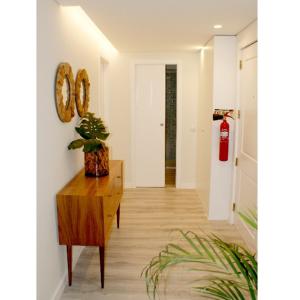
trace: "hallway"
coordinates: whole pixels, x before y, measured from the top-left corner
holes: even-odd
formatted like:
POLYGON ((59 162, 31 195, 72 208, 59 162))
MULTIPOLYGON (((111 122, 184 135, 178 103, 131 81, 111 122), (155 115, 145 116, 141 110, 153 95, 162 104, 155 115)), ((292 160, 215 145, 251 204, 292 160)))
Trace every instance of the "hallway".
MULTIPOLYGON (((100 273, 98 247, 86 247, 83 251, 73 273, 73 287, 66 287, 62 300, 74 300, 78 299, 85 300, 105 299, 114 300, 147 300, 144 278, 139 277, 143 268, 167 243, 175 240, 179 236, 171 230, 178 228, 185 230, 191 230, 197 233, 204 231, 208 233, 213 232, 229 241, 243 243, 234 226, 222 221, 207 221, 204 212, 203 206, 199 201, 195 190, 183 190, 172 188, 139 188, 137 189, 125 189, 121 207, 121 214, 120 229, 118 230, 115 223, 107 249, 105 280, 105 289, 100 289, 100 273)), ((160 299, 180 300, 203 299, 192 291, 193 281, 192 273, 187 268, 177 267, 176 272, 171 273, 166 289, 166 295, 160 294, 160 299)), ((161 285, 161 291, 165 288, 161 285)))

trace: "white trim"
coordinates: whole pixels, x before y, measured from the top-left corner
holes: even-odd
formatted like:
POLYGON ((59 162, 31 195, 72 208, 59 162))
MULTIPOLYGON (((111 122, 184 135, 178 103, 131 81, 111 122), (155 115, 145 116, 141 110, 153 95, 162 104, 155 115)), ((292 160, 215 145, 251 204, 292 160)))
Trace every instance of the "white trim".
POLYGON ((176 186, 176 188, 183 189, 195 189, 196 187, 195 183, 193 182, 188 182, 184 183, 181 183, 180 186, 176 186))
MULTIPOLYGON (((131 158, 132 174, 131 172, 132 180, 132 187, 136 187, 136 175, 135 168, 136 170, 135 158, 136 154, 135 147, 135 143, 136 139, 135 134, 135 69, 136 65, 143 64, 162 64, 166 65, 171 64, 177 65, 177 97, 176 102, 177 106, 176 127, 176 188, 181 188, 182 184, 181 183, 181 179, 182 159, 181 161, 182 153, 182 115, 183 111, 182 106, 182 62, 179 60, 132 60, 130 69, 131 91, 131 158)), ((195 186, 195 184, 192 185, 195 186)))
MULTIPOLYGON (((237 176, 237 169, 235 165, 235 163, 233 169, 232 190, 232 200, 230 204, 229 212, 229 216, 228 220, 230 224, 234 224, 235 222, 235 213, 232 209, 233 205, 236 201, 236 194, 237 182, 236 184, 237 176)), ((236 100, 235 109, 237 112, 240 108, 240 71, 239 67, 240 63, 239 62, 241 58, 241 50, 239 49, 239 45, 237 45, 237 74, 236 81, 237 79, 236 92, 236 100)), ((236 158, 237 158, 238 154, 239 132, 239 125, 240 127, 239 120, 236 113, 235 128, 235 134, 234 155, 234 162, 236 158)))
POLYGON ((125 181, 124 186, 125 189, 129 188, 133 188, 137 187, 130 182, 126 182, 125 181))
MULTIPOLYGON (((66 270, 55 290, 52 297, 51 296, 51 300, 60 300, 63 294, 64 290, 67 285, 68 282, 67 277, 67 270, 66 270)), ((80 247, 79 250, 78 254, 74 257, 73 258, 72 269, 73 271, 75 267, 83 250, 86 247, 80 247)))
POLYGON ((135 123, 136 125, 135 118, 135 67, 136 63, 132 63, 130 69, 130 78, 131 88, 130 86, 131 92, 131 104, 130 102, 131 108, 131 119, 130 117, 131 123, 131 177, 132 181, 131 183, 132 187, 136 187, 136 180, 135 159, 136 155, 135 146, 135 139, 136 141, 135 134, 135 123))
MULTIPOLYGON (((250 44, 245 47, 244 47, 239 43, 238 42, 237 49, 237 82, 237 89, 236 106, 236 110, 240 110, 240 75, 241 71, 239 68, 240 63, 239 63, 242 57, 242 51, 246 48, 253 45, 253 44, 257 43, 257 40, 252 39, 254 40, 251 40, 250 44)), ((233 175, 232 194, 232 201, 231 203, 229 219, 228 219, 230 224, 234 224, 237 223, 238 218, 235 218, 235 213, 232 209, 233 202, 234 203, 236 203, 237 187, 237 169, 234 165, 233 175)), ((235 126, 235 139, 234 156, 234 160, 237 156, 238 158, 239 149, 238 144, 239 146, 239 129, 240 123, 239 119, 236 119, 235 126)))
POLYGON ((67 271, 65 271, 65 272, 55 291, 52 298, 50 299, 53 300, 60 300, 63 294, 65 288, 67 284, 67 271))

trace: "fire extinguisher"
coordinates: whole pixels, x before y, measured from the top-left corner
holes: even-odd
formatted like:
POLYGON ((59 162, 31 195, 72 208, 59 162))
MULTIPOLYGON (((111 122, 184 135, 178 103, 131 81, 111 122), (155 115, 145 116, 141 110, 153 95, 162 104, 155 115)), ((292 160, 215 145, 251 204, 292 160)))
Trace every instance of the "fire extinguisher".
POLYGON ((227 114, 229 113, 225 113, 223 117, 223 121, 220 125, 220 136, 219 155, 219 160, 222 161, 226 161, 228 160, 229 142, 229 131, 230 127, 228 121, 227 123, 226 117, 229 117, 233 119, 232 117, 227 114))

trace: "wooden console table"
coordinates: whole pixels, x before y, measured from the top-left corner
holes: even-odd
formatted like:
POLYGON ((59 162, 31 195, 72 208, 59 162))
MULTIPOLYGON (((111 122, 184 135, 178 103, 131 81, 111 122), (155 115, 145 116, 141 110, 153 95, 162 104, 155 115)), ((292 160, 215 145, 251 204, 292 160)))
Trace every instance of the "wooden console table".
POLYGON ((57 208, 58 222, 59 244, 66 245, 67 251, 68 275, 69 285, 72 285, 72 245, 89 246, 99 246, 101 281, 101 287, 104 288, 104 268, 105 246, 109 238, 114 216, 117 215, 117 226, 119 229, 120 211, 120 203, 123 192, 123 161, 110 161, 110 175, 103 177, 89 177, 85 176, 84 169, 79 172, 61 191, 57 193, 57 208))

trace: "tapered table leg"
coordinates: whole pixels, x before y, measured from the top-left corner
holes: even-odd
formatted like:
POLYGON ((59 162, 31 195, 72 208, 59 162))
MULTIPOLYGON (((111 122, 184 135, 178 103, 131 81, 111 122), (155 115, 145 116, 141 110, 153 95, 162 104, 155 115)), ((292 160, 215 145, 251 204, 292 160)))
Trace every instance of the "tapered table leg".
POLYGON ((119 228, 120 216, 120 203, 117 210, 117 228, 119 228))
POLYGON ((101 280, 101 288, 104 288, 104 271, 105 255, 105 247, 100 246, 99 249, 100 260, 100 264, 101 280))
POLYGON ((68 281, 70 287, 72 284, 72 245, 68 245, 66 246, 67 248, 67 254, 68 270, 68 281))

